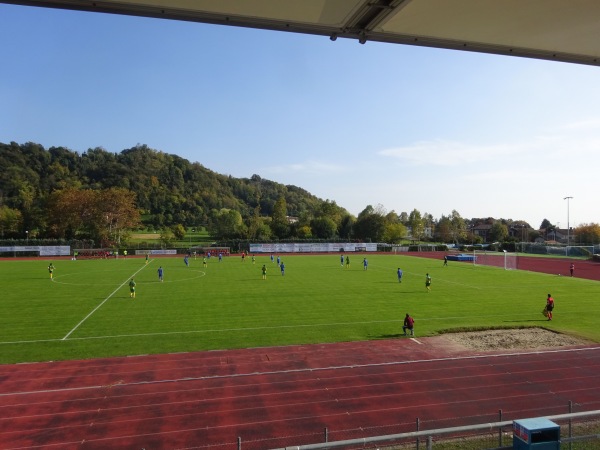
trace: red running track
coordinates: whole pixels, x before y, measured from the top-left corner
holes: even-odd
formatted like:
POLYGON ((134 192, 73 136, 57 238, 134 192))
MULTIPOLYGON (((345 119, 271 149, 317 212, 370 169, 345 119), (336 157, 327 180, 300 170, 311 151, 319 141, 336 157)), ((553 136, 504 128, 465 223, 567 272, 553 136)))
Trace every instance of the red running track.
POLYGON ((499 409, 503 412, 503 420, 566 413, 569 401, 574 402, 577 411, 600 409, 600 346, 505 354, 493 353, 472 354, 453 346, 442 337, 423 338, 205 352, 0 366, 0 449, 174 449, 195 448, 236 449, 238 436, 242 439, 244 449, 268 449, 323 441, 325 426, 329 431, 329 441, 376 435, 414 431, 416 418, 421 420, 421 430, 497 421, 499 409))

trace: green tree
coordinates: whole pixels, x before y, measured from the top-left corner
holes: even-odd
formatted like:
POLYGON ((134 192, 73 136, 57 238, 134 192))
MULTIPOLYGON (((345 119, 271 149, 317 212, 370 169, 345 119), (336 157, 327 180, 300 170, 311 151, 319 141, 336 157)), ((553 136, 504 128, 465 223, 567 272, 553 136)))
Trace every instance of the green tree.
POLYGON ((495 221, 492 225, 489 234, 490 239, 494 242, 502 242, 509 236, 508 228, 506 225, 501 223, 501 221, 495 221))
POLYGON ((167 227, 163 228, 162 227, 159 237, 160 242, 162 247, 165 248, 172 246, 173 243, 175 239, 175 236, 170 228, 167 227))
POLYGON ((354 237, 365 240, 366 241, 377 242, 382 240, 385 230, 386 221, 381 209, 382 208, 375 209, 372 205, 368 205, 358 216, 353 228, 354 230, 354 237))
POLYGON ((600 225, 596 223, 585 223, 575 228, 574 233, 575 238, 574 240, 582 244, 592 244, 592 245, 600 243, 600 225))
POLYGON ((383 238, 384 242, 390 243, 394 244, 399 243, 406 237, 407 233, 407 229, 403 224, 399 223, 386 223, 383 238))
POLYGON ((272 234, 270 226, 263 222, 262 221, 256 231, 255 239, 258 240, 267 241, 271 239, 272 238, 272 234))
POLYGON ((312 220, 310 226, 312 232, 312 236, 322 239, 330 239, 336 237, 337 226, 333 219, 329 217, 319 217, 312 220))
POLYGON ((338 234, 340 238, 345 239, 351 239, 353 236, 353 231, 356 220, 353 216, 349 214, 345 214, 341 219, 340 225, 338 229, 338 234))
POLYGON ((282 195, 275 203, 273 209, 272 218, 270 226, 272 231, 275 236, 281 239, 288 237, 289 233, 289 225, 287 217, 287 204, 285 199, 282 195))
POLYGON ((208 229, 212 236, 218 239, 235 239, 244 237, 247 233, 247 229, 243 222, 241 214, 237 211, 225 208, 215 213, 212 223, 212 226, 208 229))
POLYGON ((423 235, 424 229, 424 222, 420 212, 416 209, 412 209, 414 210, 409 214, 408 223, 411 228, 411 234, 413 238, 417 240, 421 240, 423 235))
POLYGON ((15 209, 10 208, 6 206, 0 206, 0 237, 4 238, 5 234, 14 236, 18 235, 22 222, 22 216, 20 211, 15 209))
POLYGON ((172 226, 171 225, 171 230, 177 240, 181 240, 185 239, 186 233, 186 228, 181 224, 177 224, 172 226))
POLYGON ((451 229, 454 243, 465 242, 467 238, 467 223, 456 210, 452 210, 450 217, 451 229))
POLYGON ((436 235, 439 240, 446 243, 455 242, 454 234, 452 228, 452 223, 450 217, 442 215, 438 222, 436 231, 436 235))
POLYGON ((297 237, 303 239, 308 239, 312 237, 312 231, 311 227, 307 225, 304 225, 297 228, 297 237))

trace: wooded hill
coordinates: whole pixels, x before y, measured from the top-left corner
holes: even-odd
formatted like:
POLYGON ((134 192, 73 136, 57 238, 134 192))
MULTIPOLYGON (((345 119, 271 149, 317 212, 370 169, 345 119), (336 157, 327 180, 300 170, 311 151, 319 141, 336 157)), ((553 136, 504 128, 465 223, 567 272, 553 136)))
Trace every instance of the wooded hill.
POLYGON ((284 199, 288 216, 313 217, 325 206, 330 209, 333 205, 339 215, 349 214, 333 202, 325 201, 296 186, 285 185, 264 179, 257 175, 247 178, 236 178, 216 173, 197 163, 141 145, 114 154, 101 148, 90 149, 81 154, 63 147, 52 147, 47 149, 36 143, 19 144, 12 142, 8 144, 0 143, 0 207, 21 213, 18 229, 3 228, 4 237, 23 236, 23 230, 34 230, 39 237, 49 235, 47 211, 48 201, 53 192, 68 189, 97 190, 116 188, 129 190, 135 194, 137 207, 140 211, 144 225, 157 229, 179 224, 188 227, 208 225, 215 213, 224 209, 236 211, 245 219, 258 215, 263 217, 272 216, 275 203, 284 199))

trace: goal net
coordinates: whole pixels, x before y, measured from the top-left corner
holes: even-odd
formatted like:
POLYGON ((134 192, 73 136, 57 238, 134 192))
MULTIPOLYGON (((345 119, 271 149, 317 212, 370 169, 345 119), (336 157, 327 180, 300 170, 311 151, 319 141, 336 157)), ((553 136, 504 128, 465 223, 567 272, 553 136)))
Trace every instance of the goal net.
POLYGON ((494 252, 475 250, 473 261, 474 265, 491 266, 503 268, 506 270, 517 270, 517 254, 512 252, 494 252))

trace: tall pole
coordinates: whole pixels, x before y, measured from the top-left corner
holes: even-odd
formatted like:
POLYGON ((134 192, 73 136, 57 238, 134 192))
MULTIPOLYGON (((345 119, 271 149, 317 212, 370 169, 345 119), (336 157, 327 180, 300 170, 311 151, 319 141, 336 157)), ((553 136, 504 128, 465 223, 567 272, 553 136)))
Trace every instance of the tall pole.
POLYGON ((568 196, 563 199, 566 200, 567 200, 567 247, 569 246, 570 240, 570 222, 569 213, 570 199, 574 198, 572 196, 568 196))

